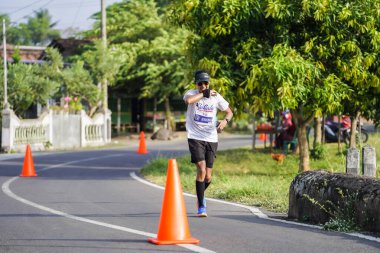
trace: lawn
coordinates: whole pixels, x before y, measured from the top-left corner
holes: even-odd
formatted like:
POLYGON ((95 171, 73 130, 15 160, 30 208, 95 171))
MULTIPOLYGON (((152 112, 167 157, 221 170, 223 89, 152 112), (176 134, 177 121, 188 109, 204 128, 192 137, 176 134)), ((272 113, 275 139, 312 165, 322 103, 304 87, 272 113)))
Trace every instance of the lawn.
MULTIPOLYGON (((218 151, 214 169, 212 183, 206 192, 206 197, 216 198, 260 207, 273 212, 285 213, 288 209, 288 197, 289 187, 291 182, 298 172, 298 154, 288 154, 282 164, 272 159, 269 149, 259 148, 254 152, 250 149, 237 149, 226 151, 218 151)), ((337 143, 325 144, 326 154, 324 159, 316 160, 311 159, 310 162, 312 170, 324 170, 335 173, 345 173, 345 157, 344 153, 338 153, 338 147, 337 143)), ((161 185, 165 184, 167 164, 167 158, 163 157, 151 161, 142 169, 141 173, 147 180, 161 185)), ((189 155, 177 159, 183 191, 195 194, 195 166, 191 164, 189 155)), ((377 177, 380 178, 379 166, 380 134, 371 134, 367 143, 376 148, 377 154, 377 177)), ((342 149, 346 149, 344 143, 342 149)))

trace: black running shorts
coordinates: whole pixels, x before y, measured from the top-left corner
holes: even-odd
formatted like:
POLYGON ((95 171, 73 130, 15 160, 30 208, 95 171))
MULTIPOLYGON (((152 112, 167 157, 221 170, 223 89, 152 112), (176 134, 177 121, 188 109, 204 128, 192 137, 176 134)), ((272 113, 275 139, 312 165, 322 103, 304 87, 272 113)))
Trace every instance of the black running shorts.
POLYGON ((218 147, 218 143, 202 141, 193 139, 188 139, 189 151, 190 149, 191 157, 191 161, 192 163, 196 163, 205 160, 206 162, 206 167, 208 168, 212 168, 213 166, 214 161, 216 157, 217 147, 218 147))

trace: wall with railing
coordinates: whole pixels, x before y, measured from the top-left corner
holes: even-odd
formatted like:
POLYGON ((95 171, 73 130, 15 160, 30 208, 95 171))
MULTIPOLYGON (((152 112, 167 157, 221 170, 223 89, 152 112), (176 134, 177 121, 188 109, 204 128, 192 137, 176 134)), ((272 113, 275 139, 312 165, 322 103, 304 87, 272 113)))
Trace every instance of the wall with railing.
POLYGON ((16 116, 12 110, 8 109, 4 109, 2 113, 2 127, 1 146, 4 151, 16 151, 25 150, 26 145, 30 144, 33 150, 60 149, 66 149, 93 146, 100 146, 110 142, 111 138, 110 130, 111 126, 111 110, 106 113, 99 113, 91 118, 83 111, 73 114, 62 111, 56 111, 48 110, 41 114, 39 118, 35 119, 21 119, 16 116))

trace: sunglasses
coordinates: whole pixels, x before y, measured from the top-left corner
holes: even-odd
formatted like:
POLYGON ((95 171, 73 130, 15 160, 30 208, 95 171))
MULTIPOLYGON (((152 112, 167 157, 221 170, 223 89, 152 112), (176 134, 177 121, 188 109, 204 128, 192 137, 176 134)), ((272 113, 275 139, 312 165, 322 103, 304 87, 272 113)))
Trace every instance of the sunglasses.
POLYGON ((202 86, 204 83, 204 85, 208 85, 208 82, 198 82, 197 84, 198 86, 202 86))

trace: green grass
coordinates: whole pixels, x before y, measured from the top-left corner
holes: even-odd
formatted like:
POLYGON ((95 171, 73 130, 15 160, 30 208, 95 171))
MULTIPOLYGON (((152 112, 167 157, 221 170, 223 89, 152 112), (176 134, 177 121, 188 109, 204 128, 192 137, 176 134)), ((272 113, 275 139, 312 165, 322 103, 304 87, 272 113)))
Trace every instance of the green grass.
MULTIPOLYGON (((281 165, 277 161, 273 160, 268 149, 259 149, 253 153, 250 149, 235 149, 227 151, 218 151, 216 160, 214 167, 212 183, 206 192, 207 197, 215 198, 261 207, 270 211, 283 213, 288 211, 288 197, 289 187, 291 182, 298 172, 298 155, 294 154, 289 154, 281 165)), ((345 155, 338 152, 338 147, 337 143, 325 144, 326 151, 326 155, 324 159, 320 160, 314 160, 310 159, 310 163, 312 170, 325 170, 330 172, 339 173, 345 172, 345 155)), ((160 185, 164 185, 166 180, 167 158, 160 157, 149 162, 141 171, 142 175, 148 180, 156 183, 160 185)), ((177 159, 181 182, 183 191, 195 194, 195 165, 190 163, 190 156, 185 156, 177 159)), ((380 157, 380 134, 371 134, 368 143, 376 148, 378 162, 380 157)), ((379 166, 377 161, 378 172, 376 177, 380 177, 379 166)), ((341 145, 345 150, 345 144, 341 145)))

